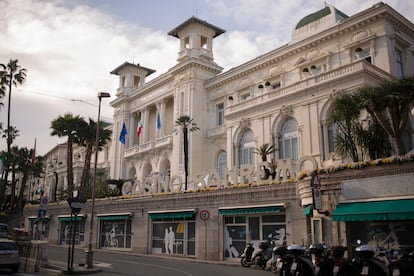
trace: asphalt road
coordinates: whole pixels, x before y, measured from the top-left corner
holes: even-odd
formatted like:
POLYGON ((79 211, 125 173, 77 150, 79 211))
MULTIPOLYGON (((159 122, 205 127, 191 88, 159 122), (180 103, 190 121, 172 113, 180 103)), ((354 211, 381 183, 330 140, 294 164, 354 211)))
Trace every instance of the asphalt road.
MULTIPOLYGON (((264 271, 260 269, 249 268, 245 268, 240 265, 240 261, 232 264, 220 262, 204 262, 197 260, 193 260, 182 258, 168 258, 153 256, 146 256, 127 253, 115 253, 103 251, 94 251, 94 268, 98 268, 102 271, 92 275, 106 276, 113 275, 155 276, 159 275, 178 276, 225 276, 230 275, 245 276, 258 275, 272 275, 271 271, 264 271)), ((68 249, 64 247, 49 246, 48 251, 48 258, 51 264, 60 264, 63 268, 67 267, 67 263, 68 249)), ((74 259, 73 265, 75 269, 81 264, 85 264, 85 254, 84 250, 76 249, 74 259)))

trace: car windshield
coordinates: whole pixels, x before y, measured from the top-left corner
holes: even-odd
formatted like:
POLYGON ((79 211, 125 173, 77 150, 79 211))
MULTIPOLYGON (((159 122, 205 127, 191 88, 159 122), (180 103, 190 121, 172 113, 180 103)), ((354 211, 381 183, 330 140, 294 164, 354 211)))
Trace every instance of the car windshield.
POLYGON ((17 250, 17 247, 15 243, 11 242, 0 242, 0 250, 17 250))
POLYGON ((0 231, 7 231, 8 229, 7 225, 0 225, 0 231))

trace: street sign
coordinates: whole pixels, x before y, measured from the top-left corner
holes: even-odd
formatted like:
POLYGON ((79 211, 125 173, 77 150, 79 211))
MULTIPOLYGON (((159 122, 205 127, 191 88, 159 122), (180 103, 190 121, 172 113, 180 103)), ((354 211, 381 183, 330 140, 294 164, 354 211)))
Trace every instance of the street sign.
POLYGON ((209 211, 207 210, 201 210, 199 213, 200 218, 203 220, 208 220, 210 216, 209 211))
POLYGON ((42 198, 41 196, 39 209, 42 210, 47 210, 48 198, 45 196, 43 196, 42 198))
POLYGON ((319 177, 316 173, 314 173, 312 174, 311 183, 311 187, 316 187, 320 188, 321 185, 319 177))
POLYGON ((322 208, 322 201, 320 188, 312 188, 313 202, 313 208, 316 210, 321 210, 322 208))
POLYGON ((319 176, 315 173, 312 174, 311 183, 312 191, 313 205, 313 209, 317 210, 321 210, 322 208, 322 204, 321 189, 321 185, 319 176))

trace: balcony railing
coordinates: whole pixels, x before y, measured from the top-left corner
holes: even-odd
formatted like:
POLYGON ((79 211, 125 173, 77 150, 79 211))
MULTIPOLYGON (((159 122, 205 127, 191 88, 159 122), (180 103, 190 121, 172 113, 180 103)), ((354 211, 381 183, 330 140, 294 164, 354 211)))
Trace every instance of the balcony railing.
POLYGON ((169 135, 162 137, 155 140, 151 141, 138 145, 134 145, 124 150, 124 158, 136 156, 147 152, 151 150, 156 149, 172 147, 172 135, 169 135))
POLYGON ((226 114, 227 116, 246 109, 252 108, 252 106, 256 106, 270 101, 276 98, 282 97, 294 94, 304 89, 308 89, 325 83, 334 81, 340 78, 344 78, 350 75, 354 75, 364 71, 374 72, 383 78, 388 78, 389 74, 375 66, 365 61, 362 60, 357 62, 342 66, 336 69, 331 70, 328 72, 309 77, 282 88, 270 89, 262 93, 255 95, 248 100, 241 101, 230 105, 226 108, 226 114))

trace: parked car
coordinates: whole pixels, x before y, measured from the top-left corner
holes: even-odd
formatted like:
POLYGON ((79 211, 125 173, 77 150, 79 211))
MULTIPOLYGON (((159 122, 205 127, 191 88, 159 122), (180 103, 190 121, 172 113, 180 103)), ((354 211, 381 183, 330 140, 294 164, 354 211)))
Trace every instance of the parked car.
POLYGON ((0 223, 0 238, 7 238, 8 236, 8 225, 4 223, 0 223))
POLYGON ((13 273, 14 273, 18 272, 20 265, 20 256, 19 251, 17 245, 14 241, 8 239, 2 238, 0 238, 0 267, 1 269, 8 268, 6 269, 11 269, 13 273))

